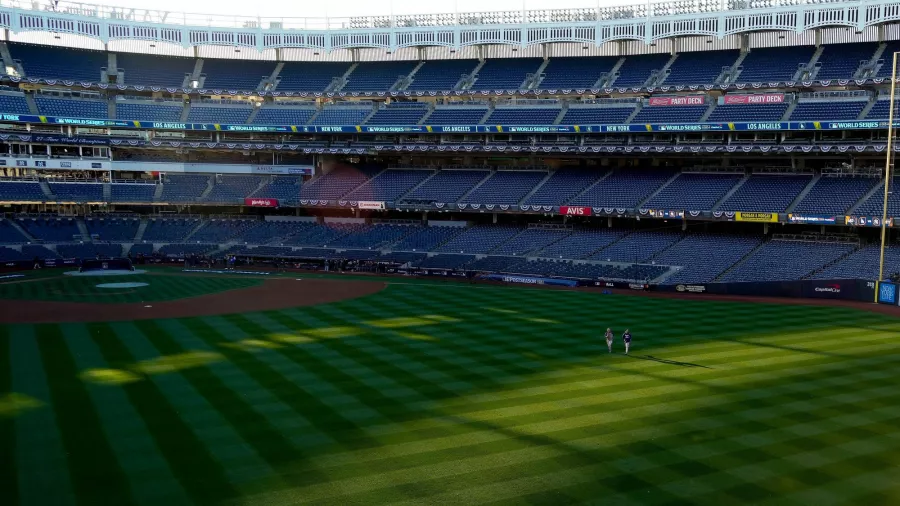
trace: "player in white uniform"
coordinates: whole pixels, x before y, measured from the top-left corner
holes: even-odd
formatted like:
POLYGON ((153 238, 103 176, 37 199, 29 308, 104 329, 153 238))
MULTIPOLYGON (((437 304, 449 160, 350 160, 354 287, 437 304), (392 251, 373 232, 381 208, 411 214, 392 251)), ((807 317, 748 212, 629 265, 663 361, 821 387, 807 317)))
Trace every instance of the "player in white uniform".
POLYGON ((605 334, 606 341, 608 346, 609 352, 610 354, 612 351, 612 346, 614 338, 614 334, 612 332, 610 328, 607 328, 605 334))

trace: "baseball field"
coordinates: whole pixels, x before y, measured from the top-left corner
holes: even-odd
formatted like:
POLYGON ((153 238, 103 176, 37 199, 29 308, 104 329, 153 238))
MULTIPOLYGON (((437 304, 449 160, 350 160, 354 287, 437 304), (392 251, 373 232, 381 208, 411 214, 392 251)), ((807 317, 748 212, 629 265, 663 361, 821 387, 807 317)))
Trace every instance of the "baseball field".
POLYGON ((68 277, 48 271, 2 280, 0 295, 0 505, 377 505, 587 504, 620 505, 900 505, 900 318, 853 308, 668 298, 410 280, 292 275, 255 276, 186 274, 173 270, 155 270, 143 275, 98 278, 68 277), (627 357, 619 335, 628 327, 635 338, 627 357), (618 336, 610 355, 602 333, 609 326, 618 336), (96 285, 121 282, 142 286, 102 288, 96 285))

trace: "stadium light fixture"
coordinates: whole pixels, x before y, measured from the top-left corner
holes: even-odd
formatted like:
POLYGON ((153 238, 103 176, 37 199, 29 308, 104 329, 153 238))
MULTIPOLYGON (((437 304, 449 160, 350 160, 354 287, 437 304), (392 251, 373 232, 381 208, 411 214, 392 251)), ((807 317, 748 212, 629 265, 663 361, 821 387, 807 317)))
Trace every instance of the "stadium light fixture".
POLYGON ((895 106, 895 96, 897 77, 897 64, 899 52, 893 52, 891 79, 889 113, 888 134, 886 154, 883 208, 881 227, 881 239, 878 283, 884 279, 884 261, 886 241, 886 226, 889 191, 893 144, 892 142, 895 106))

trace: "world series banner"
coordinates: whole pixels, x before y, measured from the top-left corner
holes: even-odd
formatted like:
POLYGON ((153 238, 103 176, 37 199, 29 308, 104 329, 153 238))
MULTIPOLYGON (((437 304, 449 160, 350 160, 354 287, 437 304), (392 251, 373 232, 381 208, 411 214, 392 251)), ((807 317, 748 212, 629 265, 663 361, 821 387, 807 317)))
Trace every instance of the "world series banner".
POLYGON ((778 213, 745 212, 735 212, 735 221, 748 222, 774 223, 778 222, 778 213))
POLYGON ((826 224, 830 225, 839 224, 840 217, 828 215, 803 215, 791 213, 787 215, 788 222, 793 223, 820 224, 826 224))

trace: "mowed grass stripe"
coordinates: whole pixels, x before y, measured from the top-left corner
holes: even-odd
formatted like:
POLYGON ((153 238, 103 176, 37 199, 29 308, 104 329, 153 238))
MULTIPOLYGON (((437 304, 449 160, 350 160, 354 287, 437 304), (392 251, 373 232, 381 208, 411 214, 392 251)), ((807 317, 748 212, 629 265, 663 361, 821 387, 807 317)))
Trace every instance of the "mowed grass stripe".
POLYGON ((214 458, 220 463, 229 481, 241 493, 256 489, 262 481, 276 478, 274 471, 256 451, 241 438, 237 431, 210 402, 185 377, 183 373, 203 366, 206 361, 217 357, 199 357, 195 354, 166 355, 159 350, 136 322, 119 322, 109 324, 110 328, 122 335, 130 335, 140 338, 124 340, 124 344, 139 361, 137 365, 146 373, 148 378, 156 384, 214 458))
MULTIPOLYGON (((431 400, 437 397, 457 396, 462 389, 470 389, 472 385, 464 379, 453 376, 447 371, 421 360, 412 362, 397 354, 396 350, 388 348, 381 338, 390 333, 380 332, 377 328, 356 324, 358 335, 336 339, 322 339, 310 346, 298 345, 295 349, 308 350, 313 354, 298 357, 310 362, 324 358, 330 354, 339 358, 345 367, 341 368, 341 375, 331 378, 335 383, 357 391, 361 396, 372 390, 371 384, 401 385, 404 393, 413 392, 412 398, 408 397, 401 402, 390 400, 385 406, 398 417, 393 421, 404 421, 409 419, 409 403, 415 400, 431 400), (365 389, 358 390, 360 383, 365 389)), ((266 328, 281 332, 292 332, 302 335, 307 332, 339 325, 354 320, 337 318, 312 308, 303 314, 292 311, 269 312, 254 318, 266 328)), ((386 396, 376 389, 372 402, 377 404, 386 396)), ((254 315, 248 315, 247 319, 253 319, 254 315)))
MULTIPOLYGON (((342 482, 341 489, 348 491, 371 487, 375 482, 387 487, 424 477, 439 479, 448 488, 458 480, 461 488, 486 480, 490 482, 499 479, 501 475, 495 472, 497 466, 526 465, 535 460, 551 458, 569 459, 568 453, 592 450, 600 445, 614 447, 632 442, 637 446, 653 439, 654 451, 666 452, 700 436, 708 444, 718 444, 721 439, 729 437, 742 437, 748 433, 759 432, 759 420, 743 421, 738 417, 722 423, 724 429, 712 434, 682 424, 680 420, 666 422, 658 417, 655 426, 652 419, 660 413, 655 405, 651 404, 628 412, 613 410, 616 419, 598 420, 594 410, 583 415, 584 425, 562 430, 522 427, 510 427, 502 418, 495 423, 461 419, 456 423, 473 425, 481 429, 505 435, 504 439, 494 442, 482 441, 476 446, 422 456, 421 468, 396 467, 400 472, 367 477, 366 481, 357 483, 342 482), (641 429, 633 430, 628 420, 639 421, 636 410, 646 411, 648 424, 637 424, 641 429), (586 438, 585 430, 596 433, 586 438), (671 433, 668 440, 660 435, 671 433), (622 423, 613 423, 617 418, 622 423)), ((807 407, 786 405, 777 406, 770 415, 775 421, 762 426, 783 435, 780 440, 772 442, 775 448, 791 438, 799 438, 790 431, 790 424, 781 424, 779 418, 794 413, 804 413, 807 407)), ((741 401, 728 394, 700 396, 694 410, 709 406, 715 407, 715 418, 740 411, 741 401)), ((647 456, 647 447, 616 450, 615 458, 629 459, 636 455, 647 456)), ((399 452, 393 456, 404 463, 417 463, 420 457, 399 452)), ((386 473, 394 467, 388 458, 372 464, 386 473)), ((884 403, 890 404, 898 399, 897 394, 885 387, 880 394, 889 396, 884 403)), ((319 497, 314 490, 308 489, 303 492, 308 498, 319 497)), ((847 434, 860 430, 860 426, 850 421, 851 430, 846 430, 847 434)), ((364 503, 377 496, 377 491, 375 496, 351 498, 364 503)), ((764 452, 756 454, 776 458, 777 452, 764 452)), ((609 459, 611 455, 590 455, 591 463, 596 457, 609 459)), ((837 404, 840 393, 826 400, 837 404)), ((892 407, 893 417, 900 415, 900 408, 892 407)), ((323 466, 329 462, 329 456, 322 456, 323 466)), ((817 441, 818 447, 822 447, 827 441, 817 441)), ((679 404, 672 404, 673 408, 684 409, 679 404)), ((811 391, 810 396, 819 395, 819 391, 811 391)), ((541 469, 547 463, 539 462, 537 466, 541 469)), ((511 468, 510 476, 516 476, 517 472, 511 468)), ((783 401, 775 395, 774 403, 783 401)), ((862 378, 854 377, 855 382, 861 382, 862 378)), ((781 381, 773 381, 773 385, 780 385, 781 381)), ((830 445, 839 441, 827 440, 830 445)), ((560 417, 560 423, 565 422, 565 417, 560 417)), ((747 444, 756 445, 751 439, 747 444)), ((640 469, 644 473, 652 469, 640 469)), ((685 460, 678 456, 677 461, 685 460)))
MULTIPOLYGON (((0 487, 5 501, 12 505, 19 504, 19 489, 17 481, 16 464, 16 456, 18 449, 16 443, 16 420, 19 416, 18 409, 9 405, 6 410, 0 409, 0 487)), ((12 378, 12 360, 10 336, 10 326, 0 325, 0 402, 13 403, 12 378)))
MULTIPOLYGON (((201 366, 182 370, 181 374, 210 404, 242 439, 248 445, 274 470, 280 475, 303 474, 314 480, 323 478, 316 475, 315 469, 302 464, 303 458, 290 440, 279 430, 271 424, 267 418, 254 409, 251 401, 244 398, 252 395, 252 391, 235 391, 228 387, 209 367, 201 366)), ((151 320, 145 320, 134 323, 158 350, 167 355, 176 355, 190 350, 181 346, 162 326, 151 320)), ((284 486, 280 476, 266 477, 265 486, 280 488, 284 486)))
MULTIPOLYGON (((229 361, 211 362, 208 367, 223 383, 228 388, 239 393, 276 428, 295 444, 305 445, 309 440, 323 442, 334 442, 329 436, 317 431, 307 419, 279 399, 229 361)), ((202 339, 184 326, 181 320, 161 320, 156 322, 185 349, 204 350, 217 353, 228 343, 202 339)))
MULTIPOLYGON (((535 369, 506 359, 500 354, 496 356, 469 354, 449 340, 435 343, 427 339, 416 339, 408 336, 422 335, 431 338, 436 331, 442 328, 457 329, 466 324, 464 319, 437 313, 436 318, 452 319, 449 321, 429 321, 426 317, 420 326, 416 324, 417 317, 411 317, 412 323, 396 328, 379 328, 380 320, 388 314, 388 322, 396 314, 408 306, 394 302, 388 298, 347 307, 329 306, 311 309, 324 313, 337 320, 349 318, 357 315, 365 317, 364 324, 372 327, 372 332, 380 338, 372 342, 376 345, 382 345, 386 352, 408 356, 410 363, 422 363, 451 377, 456 381, 468 382, 473 385, 485 385, 494 383, 497 379, 534 373, 535 369)), ((491 322, 496 320, 483 319, 479 321, 478 333, 500 332, 507 335, 511 329, 506 325, 498 325, 491 322)))
POLYGON ((113 504, 129 505, 134 504, 129 483, 102 429, 100 418, 95 411, 84 382, 79 379, 79 370, 65 341, 59 325, 45 324, 36 326, 38 348, 43 362, 52 401, 57 417, 73 486, 79 503, 87 505, 108 501, 113 504))
POLYGON ((29 397, 44 404, 37 409, 26 411, 16 417, 16 467, 20 505, 39 505, 50 504, 64 506, 77 504, 71 480, 56 408, 51 404, 52 398, 37 342, 35 326, 16 325, 9 326, 10 354, 14 358, 11 362, 12 391, 29 397))
MULTIPOLYGON (((669 418, 684 416, 684 406, 710 396, 711 390, 700 385, 654 385, 637 390, 610 393, 608 389, 596 388, 574 397, 529 406, 517 414, 498 413, 491 417, 475 410, 473 421, 502 421, 506 428, 518 428, 532 432, 565 430, 569 427, 576 431, 597 423, 621 424, 631 419, 636 422, 665 421, 669 418)), ((473 426, 468 431, 454 430, 455 435, 431 438, 426 437, 436 427, 445 427, 454 423, 462 426, 458 419, 466 419, 466 413, 460 410, 453 410, 453 414, 406 424, 395 431, 401 433, 394 437, 389 433, 378 437, 386 445, 396 445, 388 453, 379 448, 325 456, 320 459, 320 466, 343 465, 349 462, 359 462, 383 458, 385 454, 404 458, 402 465, 432 458, 427 455, 418 456, 414 454, 446 450, 457 451, 461 455, 467 455, 473 445, 479 445, 478 450, 485 449, 485 444, 505 437, 497 434, 486 436, 473 426), (418 435, 415 440, 407 440, 413 434, 418 435)), ((732 404, 723 407, 727 414, 740 412, 748 406, 756 407, 755 400, 773 398, 773 402, 781 402, 770 390, 748 390, 732 404)), ((779 370, 771 370, 759 375, 770 379, 773 374, 786 373, 785 381, 802 384, 803 374, 809 374, 809 370, 789 366, 779 370)), ((844 369, 843 363, 827 369, 817 369, 824 377, 835 378, 831 371, 844 369)), ((871 409, 878 405, 868 403, 867 397, 856 396, 860 409, 871 409)), ((733 396, 739 389, 719 390, 720 394, 733 396)), ((884 380, 884 376, 869 371, 865 374, 884 380)), ((859 366, 866 371, 874 363, 866 363, 859 366)), ((826 384, 826 390, 834 391, 833 384, 826 384)), ((382 462, 378 467, 391 466, 382 462)))
MULTIPOLYGON (((338 369, 342 376, 332 377, 332 383, 343 388, 353 388, 360 385, 364 388, 357 393, 372 400, 370 402, 379 406, 379 410, 390 422, 401 422, 407 419, 408 410, 406 406, 411 402, 419 402, 429 400, 429 394, 423 393, 419 387, 423 382, 414 380, 404 381, 385 373, 383 368, 391 366, 362 347, 356 345, 362 340, 355 337, 336 338, 322 348, 332 352, 330 363, 338 369)), ((303 330, 294 319, 281 312, 270 312, 241 315, 250 322, 276 335, 288 335, 303 336, 303 330)), ((308 350, 312 346, 301 344, 288 346, 286 353, 292 353, 292 349, 297 348, 308 350)), ((411 375, 403 374, 409 380, 411 375)), ((324 328, 326 323, 319 321, 324 328)))
MULTIPOLYGON (((300 368, 276 354, 252 353, 231 348, 226 348, 221 352, 229 361, 287 405, 305 417, 318 431, 332 436, 338 444, 344 445, 349 440, 359 447, 373 447, 378 445, 377 441, 366 436, 360 426, 323 401, 315 391, 316 383, 321 380, 311 372, 300 368), (274 360, 279 357, 283 360, 274 360)), ((215 336, 216 330, 206 322, 212 318, 190 318, 181 322, 197 336, 215 336)))
MULTIPOLYGON (((77 368, 83 375, 74 381, 83 381, 107 439, 130 484, 131 492, 135 502, 144 505, 165 504, 169 505, 190 504, 188 498, 150 434, 148 427, 115 379, 108 383, 102 380, 103 376, 89 373, 112 370, 91 337, 87 326, 82 324, 68 324, 61 327, 65 341, 77 368)), ((141 381, 140 377, 127 375, 121 381, 141 381)))
MULTIPOLYGON (((214 504, 239 495, 227 477, 224 467, 209 454, 206 448, 176 407, 171 404, 156 383, 148 378, 121 386, 132 405, 141 416, 157 445, 182 487, 195 504, 214 504)), ((89 324, 90 334, 106 362, 115 367, 128 367, 138 360, 123 343, 124 340, 143 339, 137 332, 127 332, 120 327, 121 335, 106 324, 89 324)))

